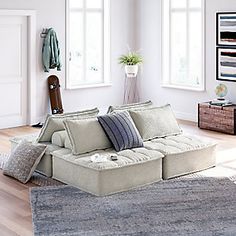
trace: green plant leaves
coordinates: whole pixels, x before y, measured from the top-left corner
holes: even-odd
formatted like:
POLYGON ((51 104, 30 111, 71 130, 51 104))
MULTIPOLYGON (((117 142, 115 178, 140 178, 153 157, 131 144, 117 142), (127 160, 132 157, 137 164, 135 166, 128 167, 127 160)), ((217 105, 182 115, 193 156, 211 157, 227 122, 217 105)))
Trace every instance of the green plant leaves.
POLYGON ((135 65, 142 64, 143 62, 142 56, 138 54, 133 52, 130 52, 126 55, 122 55, 118 58, 119 64, 128 65, 135 65))

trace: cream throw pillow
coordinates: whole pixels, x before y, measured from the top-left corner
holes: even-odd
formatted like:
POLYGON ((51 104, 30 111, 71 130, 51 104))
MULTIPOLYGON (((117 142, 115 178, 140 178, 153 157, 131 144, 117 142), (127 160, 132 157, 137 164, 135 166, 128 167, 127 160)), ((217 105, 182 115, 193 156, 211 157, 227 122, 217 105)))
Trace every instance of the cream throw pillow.
POLYGON ((109 148, 112 146, 110 142, 98 121, 97 118, 90 118, 92 119, 74 120, 66 120, 64 121, 65 127, 69 137, 71 145, 72 145, 72 152, 74 155, 78 155, 90 152, 97 150, 100 150, 109 148))
POLYGON ((70 113, 66 113, 61 115, 48 115, 46 119, 43 127, 37 139, 37 142, 51 142, 52 136, 54 132, 64 130, 64 126, 63 121, 66 119, 78 119, 91 117, 96 116, 99 112, 100 111, 96 108, 92 109, 86 110, 70 113))
POLYGON ((174 115, 170 105, 168 103, 168 105, 160 107, 156 107, 139 111, 130 111, 130 114, 140 134, 144 141, 149 140, 156 138, 164 137, 168 136, 175 135, 182 133, 182 132, 174 115))

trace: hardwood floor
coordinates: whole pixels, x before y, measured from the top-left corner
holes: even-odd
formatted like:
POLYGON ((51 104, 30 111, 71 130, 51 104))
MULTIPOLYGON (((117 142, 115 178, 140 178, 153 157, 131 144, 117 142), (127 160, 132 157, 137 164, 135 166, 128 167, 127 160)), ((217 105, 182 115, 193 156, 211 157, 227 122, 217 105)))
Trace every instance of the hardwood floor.
MULTIPOLYGON (((29 183, 25 185, 18 182, 11 178, 2 175, 2 171, 0 171, 0 235, 3 236, 19 235, 22 236, 29 236, 33 235, 30 204, 29 199, 29 188, 34 186, 33 184, 29 183)), ((10 153, 10 145, 9 138, 20 135, 23 135, 38 132, 38 130, 30 127, 21 127, 19 128, 14 128, 10 129, 0 130, 0 153, 10 153)))
MULTIPOLYGON (((29 200, 29 188, 34 185, 30 183, 24 185, 11 178, 2 175, 0 170, 0 236, 16 235, 25 236, 32 235, 32 227, 31 212, 29 200)), ((202 173, 207 176, 231 176, 236 175, 236 136, 227 135, 210 131, 206 131, 198 129, 195 123, 183 121, 180 121, 182 127, 185 133, 204 136, 202 137, 212 139, 218 142, 217 161, 217 168, 213 168, 203 172, 202 173)), ((0 153, 10 153, 10 145, 9 138, 14 136, 28 134, 37 132, 40 130, 29 127, 22 127, 18 128, 0 130, 0 153)))

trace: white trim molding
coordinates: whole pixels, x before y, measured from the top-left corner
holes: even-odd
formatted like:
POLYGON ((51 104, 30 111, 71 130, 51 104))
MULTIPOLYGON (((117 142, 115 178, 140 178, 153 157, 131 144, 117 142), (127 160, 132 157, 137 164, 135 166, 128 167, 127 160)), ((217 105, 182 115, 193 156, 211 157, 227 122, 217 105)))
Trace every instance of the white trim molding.
POLYGON ((197 114, 182 112, 178 111, 174 111, 174 113, 177 119, 184 120, 188 121, 197 122, 197 114))
POLYGON ((27 37, 28 41, 27 67, 27 84, 28 88, 27 90, 28 94, 27 103, 27 123, 28 125, 33 124, 38 121, 36 114, 37 107, 36 104, 36 11, 34 10, 15 10, 1 9, 0 12, 0 16, 25 16, 27 17, 28 29, 28 33, 27 37))

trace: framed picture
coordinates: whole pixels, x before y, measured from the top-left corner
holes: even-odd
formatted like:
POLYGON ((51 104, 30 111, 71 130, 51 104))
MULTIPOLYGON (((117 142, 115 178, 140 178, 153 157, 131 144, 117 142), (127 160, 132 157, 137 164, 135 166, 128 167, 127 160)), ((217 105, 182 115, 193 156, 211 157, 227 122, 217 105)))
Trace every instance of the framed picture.
POLYGON ((217 45, 228 46, 236 46, 236 12, 220 12, 216 14, 217 30, 217 45))
POLYGON ((217 55, 216 68, 216 79, 219 80, 227 81, 236 82, 236 49, 234 48, 217 48, 216 55, 217 55))

